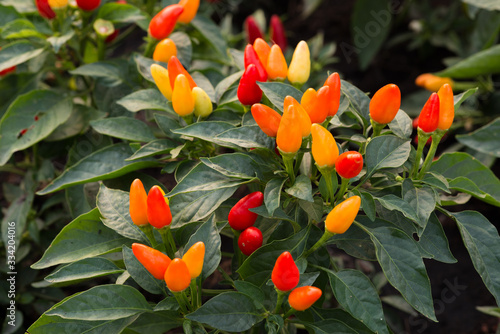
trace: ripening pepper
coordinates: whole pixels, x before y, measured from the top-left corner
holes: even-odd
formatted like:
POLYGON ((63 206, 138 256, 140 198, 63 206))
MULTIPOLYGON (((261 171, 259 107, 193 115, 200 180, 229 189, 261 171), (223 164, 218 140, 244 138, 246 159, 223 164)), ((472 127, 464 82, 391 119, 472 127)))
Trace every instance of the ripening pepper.
POLYGON ((370 114, 371 119, 376 122, 380 124, 386 124, 391 122, 394 118, 399 110, 401 103, 401 94, 398 86, 394 84, 388 84, 381 88, 375 93, 370 102, 369 108, 370 114))
POLYGON ((335 206, 327 216, 325 223, 325 227, 328 232, 334 234, 341 234, 345 232, 351 226, 359 211, 361 200, 359 196, 352 196, 335 206))
POLYGON ((259 216, 255 213, 248 210, 254 208, 261 206, 263 202, 264 196, 262 192, 257 191, 247 195, 239 200, 231 209, 228 216, 228 222, 231 227, 235 230, 243 230, 253 225, 258 217, 259 216))
POLYGON ((432 92, 435 92, 439 90, 441 86, 445 84, 449 84, 452 88, 454 84, 454 82, 451 78, 447 77, 441 77, 434 75, 430 73, 425 73, 420 75, 415 79, 415 84, 418 86, 422 87, 432 92))
POLYGON ((184 7, 178 4, 174 4, 165 7, 151 19, 149 26, 149 32, 152 37, 158 40, 162 40, 168 37, 173 30, 177 21, 179 17, 184 11, 184 7))
POLYGON ((195 279, 201 274, 203 267, 205 252, 205 244, 201 241, 192 245, 183 256, 182 259, 186 264, 189 270, 190 275, 191 279, 195 279))
POLYGON ((335 163, 335 168, 337 172, 342 178, 349 179, 355 177, 359 174, 363 167, 363 159, 362 155, 358 152, 354 151, 349 151, 343 153, 339 155, 335 163))
POLYGON ((277 289, 284 292, 294 289, 299 283, 300 275, 298 268, 295 263, 292 256, 289 252, 283 252, 278 258, 275 263, 274 267, 272 271, 272 281, 277 289))
POLYGON ((306 90, 303 95, 300 103, 304 108, 307 112, 309 116, 312 123, 323 123, 328 115, 329 109, 330 88, 328 86, 324 86, 317 91, 312 88, 306 90))
POLYGON ((159 251, 145 245, 137 243, 132 243, 132 250, 134 255, 137 259, 148 271, 155 278, 160 280, 164 279, 165 273, 171 262, 171 259, 166 255, 159 251))
POLYGON ((48 0, 49 6, 53 9, 60 9, 66 7, 68 3, 68 0, 48 0))
POLYGON ((16 70, 16 66, 11 66, 13 67, 10 67, 0 71, 0 76, 4 76, 8 74, 9 73, 14 72, 16 70))
POLYGON ((287 77, 288 69, 286 61, 281 48, 275 43, 271 48, 270 52, 268 56, 266 67, 267 73, 270 80, 284 81, 287 77))
POLYGON ((288 95, 284 100, 284 110, 290 106, 296 110, 297 119, 301 130, 302 138, 305 138, 309 136, 311 129, 311 120, 307 112, 301 104, 293 97, 288 95))
POLYGON ((418 118, 418 128, 427 133, 432 133, 437 129, 439 122, 439 114, 440 102, 439 97, 437 93, 432 93, 431 95, 425 104, 418 118))
POLYGON ((292 308, 298 311, 303 311, 307 309, 313 305, 321 296, 323 292, 319 288, 312 286, 304 286, 295 289, 291 292, 288 298, 288 302, 292 308))
POLYGON ((240 235, 238 239, 238 245, 240 249, 243 254, 248 256, 252 254, 256 250, 262 246, 263 241, 263 237, 262 232, 257 228, 252 226, 245 229, 240 235))
POLYGON ((257 68, 254 64, 249 64, 246 68, 240 80, 237 91, 237 96, 239 101, 244 105, 252 105, 259 102, 262 98, 263 93, 257 83, 259 76, 257 68))
POLYGON ((99 7, 101 0, 76 0, 77 6, 83 10, 88 11, 90 11, 94 10, 99 7))
POLYGON ((277 146, 280 152, 287 154, 294 154, 300 149, 302 142, 302 132, 301 127, 299 123, 298 113, 294 107, 291 104, 286 110, 285 108, 279 125, 277 134, 276 139, 277 146))
POLYGON ((187 78, 183 74, 179 74, 175 80, 174 88, 172 94, 172 106, 174 110, 179 116, 183 117, 189 115, 194 112, 195 105, 195 101, 187 78))
POLYGON ((281 49, 282 50, 286 50, 287 46, 287 40, 284 27, 278 15, 272 15, 270 21, 270 30, 271 40, 278 45, 281 49))
POLYGON ((140 179, 135 179, 131 184, 130 188, 129 199, 129 210, 130 216, 134 224, 138 226, 143 226, 149 224, 147 214, 147 194, 144 188, 143 184, 140 179))
POLYGON ((337 72, 330 74, 323 86, 327 86, 330 87, 328 101, 329 99, 329 105, 328 116, 335 116, 338 110, 340 101, 341 87, 341 82, 340 77, 337 72))
POLYGON ((256 39, 259 38, 263 39, 263 35, 255 20, 252 16, 248 16, 245 21, 244 24, 248 42, 252 44, 253 44, 256 39))
POLYGON ((40 15, 45 18, 50 19, 54 19, 56 16, 56 14, 50 6, 48 0, 35 0, 36 6, 40 15))
POLYGON ((251 110, 252 115, 254 119, 260 128, 264 133, 270 137, 276 137, 281 119, 281 115, 277 112, 271 108, 267 106, 262 104, 257 103, 252 105, 251 110))
POLYGON ((197 86, 194 80, 184 67, 176 56, 172 56, 168 61, 167 70, 168 68, 170 83, 173 90, 175 87, 175 81, 177 77, 179 74, 183 74, 187 79, 189 83, 191 89, 192 89, 197 86))
POLYGON ((337 146, 336 142, 332 134, 326 129, 322 126, 316 123, 311 125, 312 142, 311 149, 313 157, 315 161, 319 168, 333 168, 335 164, 336 160, 339 155, 339 150, 337 146))
POLYGON ((211 114, 213 110, 213 106, 209 96, 202 88, 198 87, 194 87, 192 90, 192 94, 194 101, 194 113, 196 117, 207 117, 211 114))
POLYGON ((258 71, 258 77, 257 81, 259 81, 263 82, 267 81, 268 75, 264 66, 259 59, 259 58, 252 45, 253 44, 249 44, 245 47, 244 56, 244 65, 246 69, 250 64, 254 64, 256 67, 258 71))
POLYGON ((200 0, 180 0, 178 4, 182 6, 184 10, 180 16, 179 15, 178 22, 179 22, 187 24, 191 22, 193 20, 197 13, 200 4, 200 0))
POLYGON ((295 49, 289 66, 287 75, 288 79, 292 84, 297 85, 301 85, 305 83, 309 78, 311 65, 309 48, 305 41, 300 41, 297 45, 295 49))
POLYGON ((155 61, 159 61, 163 62, 168 63, 168 62, 172 56, 177 56, 177 48, 175 44, 171 39, 167 38, 161 40, 156 46, 153 54, 153 58, 155 61))
POLYGON ((438 129, 443 130, 448 130, 453 122, 454 116, 454 101, 452 88, 449 84, 444 84, 439 90, 437 94, 439 98, 439 116, 438 129))
POLYGON ((176 258, 173 259, 165 272, 164 279, 169 290, 173 292, 180 292, 186 289, 190 285, 191 279, 191 275, 188 266, 182 259, 176 258))
MULTIPOLYGON (((259 59, 263 65, 267 66, 268 59, 271 48, 267 42, 266 42, 261 38, 256 38, 253 44, 253 47, 258 56, 259 59)), ((267 71, 267 67, 266 66, 266 71, 267 71)))
POLYGON ((170 208, 167 202, 165 201, 164 194, 160 187, 154 185, 150 190, 147 197, 147 217, 150 224, 155 228, 160 229, 171 224, 172 216, 170 208))
POLYGON ((161 66, 157 64, 152 64, 150 68, 151 74, 154 80, 156 85, 164 97, 171 101, 172 99, 172 89, 169 78, 169 74, 168 70, 161 66))

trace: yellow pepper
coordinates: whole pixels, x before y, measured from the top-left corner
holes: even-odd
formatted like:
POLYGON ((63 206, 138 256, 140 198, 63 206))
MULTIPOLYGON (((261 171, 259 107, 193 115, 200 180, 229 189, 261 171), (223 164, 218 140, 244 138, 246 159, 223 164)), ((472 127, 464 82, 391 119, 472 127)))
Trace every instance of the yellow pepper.
POLYGON ((328 215, 326 219, 325 226, 327 231, 333 234, 341 234, 345 232, 351 226, 359 211, 361 200, 359 196, 352 196, 334 207, 328 215))
POLYGON ((170 101, 172 101, 172 90, 169 78, 168 70, 161 66, 157 64, 152 64, 150 68, 152 76, 155 82, 155 83, 162 94, 162 95, 170 101))
POLYGON ((48 0, 48 2, 49 6, 53 9, 60 9, 66 7, 68 3, 68 0, 48 0))
POLYGON ((300 41, 296 47, 294 51, 290 65, 288 69, 288 79, 292 84, 297 85, 301 85, 305 83, 309 78, 311 65, 309 48, 305 41, 300 41))
POLYGON ((187 252, 183 255, 182 259, 186 264, 189 270, 190 275, 192 279, 197 278, 201 274, 203 266, 205 253, 205 244, 202 242, 197 242, 191 246, 187 252))
POLYGON ((198 87, 194 87, 192 90, 192 94, 194 101, 194 113, 196 117, 207 117, 211 114, 213 110, 213 106, 209 96, 202 88, 198 87))
POLYGON ((194 111, 195 105, 195 101, 192 94, 190 85, 188 80, 185 75, 179 74, 175 80, 174 89, 172 93, 172 102, 174 111, 180 116, 182 117, 190 115, 194 111))
POLYGON ((339 151, 335 140, 332 134, 326 129, 322 126, 316 123, 311 126, 312 141, 312 145, 311 149, 313 157, 315 161, 319 168, 333 168, 336 160, 339 154, 339 151))

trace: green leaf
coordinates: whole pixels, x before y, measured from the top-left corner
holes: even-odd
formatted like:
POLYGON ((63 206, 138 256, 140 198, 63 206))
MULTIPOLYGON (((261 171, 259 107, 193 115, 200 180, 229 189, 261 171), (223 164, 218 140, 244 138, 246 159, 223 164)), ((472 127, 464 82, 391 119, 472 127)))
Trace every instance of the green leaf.
POLYGON ((88 76, 96 78, 104 78, 103 83, 107 86, 116 86, 128 82, 128 62, 123 59, 115 59, 111 61, 102 61, 84 65, 77 68, 69 72, 73 75, 77 75, 88 76))
POLYGON ((375 220, 376 216, 375 201, 373 195, 368 192, 364 191, 355 190, 354 193, 359 196, 360 196, 361 200, 361 208, 365 214, 369 217, 370 220, 375 220))
POLYGON ((184 247, 184 255, 189 248, 197 242, 203 242, 205 245, 205 253, 202 274, 202 280, 204 280, 216 270, 221 260, 221 239, 213 214, 210 219, 209 219, 201 225, 191 237, 184 247))
POLYGON ((354 317, 361 321, 375 333, 388 333, 381 302, 376 289, 368 277, 366 277, 361 271, 348 269, 335 272, 329 270, 325 270, 329 278, 331 287, 336 299, 342 307, 354 317))
POLYGON ((29 42, 21 40, 22 41, 17 41, 2 47, 0 51, 0 71, 23 63, 38 56, 43 52, 44 52, 45 48, 38 48, 29 42))
POLYGON ((356 0, 351 20, 351 28, 354 45, 357 48, 356 53, 358 54, 359 66, 361 70, 366 70, 372 60, 382 47, 389 34, 392 18, 392 12, 388 9, 392 6, 389 1, 385 0, 374 1, 370 0, 356 0))
POLYGON ((500 10, 500 4, 495 0, 463 0, 461 1, 477 7, 485 9, 489 11, 496 10, 500 10))
POLYGON ((354 332, 349 332, 347 333, 366 334, 373 334, 373 332, 364 324, 350 315, 350 314, 339 308, 332 309, 332 308, 327 309, 323 308, 319 308, 311 307, 314 317, 315 324, 322 320, 341 322, 354 332))
POLYGON ((120 319, 109 321, 105 320, 101 321, 90 321, 70 319, 66 319, 56 316, 48 316, 44 314, 31 325, 27 331, 31 334, 42 334, 65 333, 108 334, 119 334, 138 317, 136 315, 120 319))
POLYGON ((500 73, 500 45, 496 45, 488 49, 478 52, 439 72, 435 73, 436 75, 444 77, 450 77, 459 79, 472 78, 482 75, 489 75, 497 73, 500 73))
POLYGON ((121 274, 125 269, 120 268, 110 260, 99 257, 95 258, 89 258, 74 262, 64 266, 49 275, 45 277, 45 281, 55 284, 56 283, 65 283, 89 279, 100 277, 113 274, 121 274))
POLYGON ((237 148, 237 146, 226 141, 218 139, 217 136, 225 131, 235 128, 232 124, 224 122, 208 122, 204 121, 206 122, 195 123, 187 126, 183 128, 176 129, 171 131, 176 134, 197 138, 211 142, 219 145, 233 148, 237 148))
POLYGON ((219 82, 215 88, 215 95, 217 104, 220 104, 220 101, 225 92, 236 82, 240 79, 243 73, 243 71, 239 71, 227 77, 219 82))
POLYGON ((130 286, 124 285, 100 285, 78 294, 72 296, 66 299, 55 307, 46 312, 46 315, 53 315, 68 319, 85 320, 89 321, 100 320, 112 320, 119 319, 142 313, 151 311, 151 307, 140 292, 130 286))
POLYGON ((289 188, 285 190, 285 192, 294 197, 310 202, 314 202, 314 200, 312 196, 312 187, 310 179, 306 176, 304 175, 300 175, 296 178, 295 182, 292 187, 289 188))
POLYGON ((72 104, 70 99, 66 98, 55 92, 43 90, 36 90, 20 96, 12 103, 0 121, 0 165, 4 165, 9 159, 14 152, 23 150, 31 146, 49 136, 59 125, 63 123, 70 117, 72 110, 72 104), (21 135, 21 131, 27 129, 25 133, 21 135), (35 116, 38 116, 37 120, 35 120, 35 116))
POLYGON ((72 112, 67 120, 62 124, 57 127, 45 140, 48 141, 57 141, 69 138, 85 132, 88 129, 90 120, 98 119, 104 117, 106 114, 95 109, 84 105, 78 104, 74 104, 72 112))
POLYGON ((331 333, 340 334, 358 334, 358 332, 341 321, 336 319, 327 319, 329 320, 320 321, 312 323, 310 322, 304 322, 303 325, 312 332, 316 334, 333 334, 331 333))
POLYGON ((144 158, 149 157, 156 155, 165 154, 169 152, 178 145, 169 139, 157 139, 159 140, 154 140, 146 144, 136 151, 133 155, 126 159, 126 161, 131 161, 144 158))
POLYGON ((341 88, 342 94, 348 99, 349 103, 352 108, 358 115, 362 117, 365 127, 369 125, 370 116, 369 113, 369 108, 370 98, 363 92, 355 86, 348 82, 341 79, 341 88))
POLYGON ((252 299, 245 294, 237 292, 226 292, 215 297, 204 303, 200 308, 186 316, 188 319, 206 324, 220 330, 235 332, 242 332, 249 329, 254 325, 262 320, 263 317, 254 304, 252 299))
POLYGON ((20 18, 21 19, 16 19, 3 26, 0 37, 4 39, 8 39, 25 38, 35 37, 44 39, 46 37, 37 31, 36 28, 29 20, 20 18))
POLYGON ((134 153, 126 142, 105 147, 85 157, 81 160, 67 169, 59 176, 37 194, 43 195, 67 188, 73 185, 114 178, 139 169, 157 166, 159 165, 156 161, 149 159, 134 160, 133 162, 124 161, 134 153))
POLYGON ((306 200, 300 200, 298 201, 299 205, 307 214, 310 219, 318 223, 322 221, 323 215, 323 200, 324 199, 316 197, 318 198, 314 198, 314 202, 304 201, 306 200))
POLYGON ((400 109, 393 120, 389 123, 389 127, 396 136, 400 138, 406 139, 410 137, 412 133, 413 127, 412 129, 413 122, 411 118, 404 111, 400 109))
POLYGON ((170 112, 173 112, 173 110, 170 106, 168 100, 160 93, 158 89, 153 88, 149 89, 145 89, 136 91, 118 100, 116 103, 122 106, 128 110, 132 112, 136 112, 142 110, 158 110, 170 112))
POLYGON ((161 311, 150 313, 144 313, 139 316, 137 320, 126 328, 135 332, 132 333, 164 334, 169 331, 178 327, 182 326, 182 319, 178 317, 178 312, 174 311, 174 312, 166 310, 161 311))
POLYGON ((222 154, 212 158, 200 158, 201 162, 208 167, 226 176, 231 178, 246 179, 252 179, 256 177, 257 173, 258 165, 249 155, 241 153, 230 153, 228 154, 222 154))
POLYGON ((101 184, 97 196, 97 206, 102 216, 101 219, 105 226, 112 229, 117 233, 129 239, 136 240, 143 243, 146 243, 148 239, 138 226, 133 223, 129 211, 129 193, 124 191, 107 188, 105 185, 101 184))
POLYGON ((240 280, 237 280, 233 282, 235 287, 238 292, 244 293, 255 301, 260 302, 266 300, 266 296, 263 290, 252 283, 240 280))
POLYGON ((472 260, 474 267, 481 277, 486 286, 495 298, 498 305, 500 302, 500 268, 497 263, 500 263, 500 238, 497 229, 481 213, 474 211, 464 211, 457 213, 448 213, 456 222, 459 228, 462 238, 472 260))
POLYGON ((402 166, 409 157, 411 149, 410 141, 389 135, 375 137, 375 138, 369 142, 366 148, 366 159, 365 159, 368 171, 366 177, 372 176, 374 172, 380 169, 387 168, 394 168, 402 166))
POLYGON ((146 123, 136 119, 128 117, 113 117, 91 121, 90 124, 94 130, 102 134, 126 140, 133 141, 148 142, 156 139, 152 131, 146 123))
POLYGON ((182 64, 183 64, 185 68, 189 68, 191 62, 192 54, 192 45, 191 41, 189 37, 186 33, 178 31, 171 34, 169 37, 175 44, 177 49, 177 57, 182 64))
POLYGON ((453 153, 445 153, 436 161, 431 166, 430 170, 442 175, 448 179, 450 189, 452 189, 464 192, 495 206, 500 206, 500 180, 494 175, 492 171, 467 153, 457 152, 453 153))
POLYGON ((492 155, 496 157, 500 157, 500 116, 490 123, 471 133, 464 135, 457 135, 456 138, 459 142, 473 149, 483 153, 492 155))
POLYGON ((137 8, 132 5, 128 4, 110 3, 106 3, 100 7, 96 17, 114 23, 137 23, 142 28, 143 24, 138 23, 142 21, 147 22, 148 24, 149 18, 137 8))
POLYGON ((454 109, 457 110, 458 110, 461 105, 467 98, 471 96, 477 92, 478 88, 473 88, 454 96, 454 109))
POLYGON ((9 6, 3 5, 0 4, 0 26, 4 26, 10 22, 14 20, 23 18, 23 17, 13 6, 9 6))
POLYGON ((75 34, 75 30, 71 30, 60 36, 52 36, 46 39, 52 45, 54 52, 58 53, 62 46, 63 47, 75 34))
POLYGON ((204 38, 216 51, 223 62, 228 60, 227 50, 228 48, 224 38, 221 34, 219 27, 210 19, 201 15, 196 15, 194 19, 191 22, 191 24, 204 38))
POLYGON ((274 148, 275 141, 269 137, 260 129, 258 125, 252 125, 248 126, 243 126, 229 129, 215 136, 215 141, 220 142, 220 145, 229 147, 258 148, 274 148))
POLYGON ((280 207, 280 202, 281 190, 286 180, 286 178, 277 177, 279 178, 274 178, 269 181, 266 185, 264 192, 264 203, 267 209, 268 213, 272 216, 275 210, 280 207))
POLYGON ((390 283, 400 292, 407 302, 411 305, 419 312, 433 321, 437 321, 435 316, 429 278, 428 278, 424 264, 420 255, 420 252, 413 239, 403 232, 397 229, 389 227, 379 227, 368 231, 376 249, 376 255, 385 275, 390 283))
POLYGON ((381 204, 381 205, 389 210, 395 210, 401 212, 404 216, 413 221, 417 223, 419 219, 415 210, 408 202, 401 198, 391 194, 380 197, 374 197, 375 200, 381 204))
POLYGON ((432 259, 445 263, 456 263, 457 261, 451 252, 448 241, 442 226, 437 216, 433 213, 430 218, 419 240, 419 244, 424 250, 433 255, 432 259))
POLYGON ((436 201, 433 190, 428 187, 424 187, 418 188, 414 186, 411 180, 405 179, 402 185, 402 194, 403 198, 415 211, 418 218, 416 222, 422 229, 422 233, 426 225, 429 218, 431 214, 434 210, 436 205, 436 201))
POLYGON ((450 193, 449 186, 449 184, 445 177, 439 174, 428 172, 427 172, 422 180, 423 183, 430 185, 435 188, 437 188, 447 193, 450 193))
POLYGON ((345 233, 336 235, 328 240, 327 244, 335 244, 339 248, 343 249, 347 253, 353 257, 369 261, 376 261, 375 247, 369 236, 362 230, 357 226, 353 224, 345 233))
POLYGON ((103 225, 100 219, 99 210, 96 208, 91 211, 78 217, 62 229, 60 233, 56 236, 40 260, 30 267, 34 269, 42 269, 59 264, 72 262, 100 255, 119 249, 124 245, 130 245, 132 241, 121 236, 112 230, 103 225))
POLYGON ((301 91, 292 86, 288 84, 277 82, 258 82, 259 87, 260 87, 265 95, 276 108, 283 112, 283 108, 284 100, 286 96, 291 96, 300 102, 303 94, 301 91))
POLYGON ((166 285, 164 280, 159 280, 153 277, 153 276, 139 261, 135 256, 131 248, 125 246, 122 247, 123 257, 124 262, 128 272, 137 284, 145 290, 153 294, 157 294, 166 295, 166 285))
POLYGON ((155 121, 156 121, 159 127, 168 138, 175 139, 180 139, 181 135, 175 134, 171 131, 181 128, 181 126, 177 120, 165 115, 158 114, 154 114, 155 121))

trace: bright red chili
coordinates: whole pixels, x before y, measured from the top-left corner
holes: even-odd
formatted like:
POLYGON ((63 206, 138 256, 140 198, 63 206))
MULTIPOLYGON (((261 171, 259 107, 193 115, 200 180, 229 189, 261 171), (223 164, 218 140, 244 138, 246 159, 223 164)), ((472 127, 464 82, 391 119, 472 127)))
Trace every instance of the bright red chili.
POLYGON ((99 7, 101 0, 76 0, 77 6, 82 9, 86 11, 91 11, 99 7))
POLYGON ((362 155, 358 152, 354 151, 348 151, 340 154, 336 160, 335 164, 335 168, 338 174, 342 177, 348 179, 355 177, 359 174, 362 169, 363 165, 363 159, 362 155))
POLYGON ((252 254, 256 250, 262 246, 263 241, 263 237, 262 232, 257 228, 252 226, 245 229, 240 235, 238 239, 238 244, 240 249, 242 253, 248 256, 252 254))
POLYGON ((244 65, 246 69, 250 64, 254 64, 256 67, 258 71, 259 76, 257 81, 259 81, 263 82, 267 81, 268 75, 264 66, 261 62, 257 54, 252 45, 253 44, 249 44, 245 47, 244 56, 244 65))
POLYGON ((281 291, 285 292, 295 288, 299 284, 300 274, 298 268, 295 263, 292 256, 289 252, 285 252, 280 255, 276 261, 275 265, 272 272, 272 280, 276 288, 281 291))
POLYGON ((287 47, 287 40, 284 27, 278 15, 272 15, 270 21, 270 30, 271 40, 275 43, 280 46, 281 50, 284 52, 287 47))
POLYGON ((39 14, 43 17, 48 19, 52 19, 56 17, 56 13, 53 11, 48 2, 48 0, 37 0, 35 1, 39 14))
POLYGON ((162 40, 168 37, 173 30, 176 24, 179 17, 184 11, 184 7, 178 4, 174 4, 168 6, 163 9, 152 18, 149 25, 149 31, 152 37, 159 40, 162 40))
POLYGON ((239 84, 237 91, 237 96, 240 102, 244 105, 252 105, 259 102, 262 98, 262 91, 256 82, 259 80, 259 75, 258 70, 254 64, 251 64, 246 67, 246 69, 241 78, 239 84))
POLYGON ((440 104, 439 97, 437 93, 432 93, 431 95, 425 104, 419 116, 418 121, 418 127, 427 133, 432 133, 437 129, 439 122, 439 110, 440 104))
POLYGON ((172 220, 172 216, 171 211, 169 206, 165 200, 164 194, 160 187, 154 185, 150 190, 148 194, 147 201, 147 215, 149 223, 154 227, 158 229, 162 228, 169 225, 172 220))
POLYGON ((229 224, 233 229, 238 230, 243 230, 253 225, 256 220, 258 215, 255 213, 248 210, 254 208, 261 206, 263 202, 264 197, 262 192, 257 191, 247 195, 238 201, 231 209, 228 216, 228 220, 229 224))

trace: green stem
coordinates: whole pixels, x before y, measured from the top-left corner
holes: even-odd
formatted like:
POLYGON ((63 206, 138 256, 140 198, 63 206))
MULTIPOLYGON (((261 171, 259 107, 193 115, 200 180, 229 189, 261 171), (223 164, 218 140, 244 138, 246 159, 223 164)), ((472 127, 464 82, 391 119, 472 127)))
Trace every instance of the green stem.
POLYGON ((294 166, 293 165, 295 153, 293 154, 281 153, 285 167, 287 173, 288 173, 291 183, 292 186, 295 182, 294 166))
POLYGON ((192 114, 190 114, 182 117, 188 126, 189 125, 193 123, 193 119, 192 114))
POLYGON ((167 254, 169 256, 172 258, 175 257, 176 247, 171 234, 170 228, 169 226, 161 228, 161 229, 157 230, 159 231, 162 238, 162 240, 166 248, 167 254))
POLYGON ((347 189, 350 179, 348 179, 341 177, 341 185, 334 202, 333 204, 334 204, 343 198, 344 195, 347 189))
POLYGON ((419 128, 418 129, 418 142, 416 158, 410 175, 414 179, 417 175, 418 170, 420 165, 420 161, 422 157, 424 147, 431 135, 431 134, 425 132, 419 128))
POLYGON ((333 168, 318 168, 325 179, 325 181, 327 186, 329 198, 328 196, 327 204, 331 199, 331 202, 333 202, 335 197, 334 196, 334 190, 332 180, 333 168))
POLYGON ((205 295, 210 296, 214 296, 218 295, 222 293, 228 292, 232 292, 235 290, 231 289, 202 289, 202 293, 205 295))
POLYGON ((179 305, 183 314, 185 314, 189 313, 184 301, 183 294, 183 292, 173 292, 173 294, 179 305))
POLYGON ((190 284, 191 300, 192 309, 195 310, 199 307, 198 304, 198 296, 196 279, 197 278, 193 279, 192 279, 190 284))
POLYGON ((99 36, 97 36, 97 40, 98 56, 98 60, 104 60, 105 56, 105 39, 99 36))
POLYGON ((139 226, 141 230, 145 233, 149 241, 153 248, 157 249, 158 244, 154 235, 153 229, 152 229, 151 225, 147 224, 145 225, 143 225, 139 226))
POLYGON ((150 58, 152 55, 157 42, 157 40, 150 36, 149 36, 145 38, 147 42, 147 44, 143 55, 146 57, 150 58))
POLYGON ((437 129, 432 135, 432 141, 431 146, 425 160, 421 169, 419 173, 418 174, 417 179, 422 179, 425 174, 429 168, 434 158, 438 146, 440 141, 446 132, 446 130, 441 130, 437 129))
POLYGON ((315 251, 326 243, 326 241, 330 239, 335 234, 328 232, 330 231, 325 230, 324 234, 322 236, 309 250, 302 254, 299 258, 306 258, 315 251))
POLYGON ((278 314, 281 308, 281 306, 283 302, 284 298, 286 294, 286 293, 281 291, 277 289, 276 290, 278 295, 277 296, 277 301, 276 306, 274 312, 274 314, 278 314))
POLYGON ((230 284, 234 286, 233 282, 234 282, 232 278, 228 275, 222 267, 218 266, 218 271, 222 274, 223 278, 229 282, 230 282, 230 284))
POLYGON ((284 320, 288 319, 291 315, 293 315, 296 311, 296 310, 292 308, 284 314, 283 317, 284 320))
POLYGON ((385 126, 385 124, 381 124, 371 119, 370 120, 372 125, 373 131, 372 138, 379 136, 382 130, 385 126))

